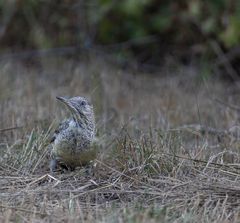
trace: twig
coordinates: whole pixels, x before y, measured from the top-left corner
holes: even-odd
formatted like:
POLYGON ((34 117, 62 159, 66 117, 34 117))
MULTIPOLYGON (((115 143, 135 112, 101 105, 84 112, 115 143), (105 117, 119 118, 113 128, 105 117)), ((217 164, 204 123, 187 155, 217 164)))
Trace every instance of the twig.
POLYGON ((52 48, 48 49, 34 50, 29 50, 21 52, 14 53, 10 53, 0 54, 0 61, 4 60, 15 59, 25 59, 35 57, 51 56, 58 55, 63 55, 75 53, 79 50, 79 47, 75 46, 70 46, 68 47, 52 48))
POLYGON ((61 182, 61 181, 57 179, 49 174, 46 174, 42 176, 33 181, 26 186, 29 186, 36 183, 41 182, 41 181, 46 179, 49 178, 57 182, 54 184, 54 187, 61 182))
POLYGON ((209 41, 209 43, 215 53, 218 58, 218 60, 222 62, 221 64, 223 65, 226 70, 233 80, 238 81, 239 81, 240 78, 239 78, 238 74, 232 66, 224 52, 222 50, 218 43, 215 41, 209 41))
POLYGON ((239 113, 240 111, 240 107, 230 104, 227 103, 222 101, 223 100, 221 100, 217 98, 213 98, 213 100, 222 105, 229 107, 230 109, 237 110, 239 113))
POLYGON ((17 129, 23 128, 25 126, 13 126, 15 127, 10 127, 2 129, 0 129, 0 132, 3 132, 17 129))
POLYGON ((202 134, 211 134, 215 135, 224 134, 229 134, 229 131, 227 130, 219 130, 211 127, 200 125, 202 124, 192 124, 188 125, 184 125, 179 127, 175 129, 172 129, 169 131, 174 130, 190 130, 190 131, 202 134))
POLYGON ((34 211, 27 209, 16 207, 11 206, 3 205, 0 204, 0 206, 1 208, 12 209, 19 211, 21 211, 32 214, 45 215, 50 216, 48 215, 52 215, 52 212, 51 214, 39 212, 40 211, 34 211))
POLYGON ((171 129, 168 131, 172 131, 185 130, 197 135, 201 136, 207 134, 216 135, 217 137, 224 136, 228 136, 236 138, 234 139, 239 139, 240 129, 239 131, 239 126, 235 126, 229 129, 225 130, 221 130, 206 126, 205 126, 198 124, 193 124, 189 125, 184 125, 179 127, 175 129, 171 129))
POLYGON ((105 50, 108 49, 114 50, 112 49, 128 48, 134 45, 139 45, 151 43, 155 42, 158 40, 157 36, 153 35, 149 35, 151 36, 143 36, 145 37, 131 39, 127 41, 106 45, 94 45, 86 46, 83 44, 82 46, 78 45, 54 48, 35 50, 28 50, 20 52, 12 53, 6 53, 0 54, 0 61, 4 60, 13 59, 25 59, 35 57, 53 56, 58 55, 62 55, 73 54, 78 52, 81 50, 87 50, 97 52, 101 52, 102 54, 106 54, 105 50))

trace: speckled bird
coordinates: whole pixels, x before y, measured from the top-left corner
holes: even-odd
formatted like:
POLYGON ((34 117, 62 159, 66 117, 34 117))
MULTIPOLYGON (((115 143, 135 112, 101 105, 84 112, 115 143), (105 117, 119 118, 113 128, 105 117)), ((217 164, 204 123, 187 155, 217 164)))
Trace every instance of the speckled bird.
POLYGON ((93 107, 87 99, 83 97, 79 97, 68 98, 62 97, 57 97, 58 100, 65 104, 68 109, 71 113, 71 117, 61 123, 54 133, 53 137, 51 141, 52 145, 52 159, 50 163, 50 168, 51 172, 55 171, 58 165, 59 166, 72 170, 73 170, 78 166, 82 166, 87 164, 96 157, 96 151, 91 145, 94 139, 95 135, 95 121, 94 116, 93 107))

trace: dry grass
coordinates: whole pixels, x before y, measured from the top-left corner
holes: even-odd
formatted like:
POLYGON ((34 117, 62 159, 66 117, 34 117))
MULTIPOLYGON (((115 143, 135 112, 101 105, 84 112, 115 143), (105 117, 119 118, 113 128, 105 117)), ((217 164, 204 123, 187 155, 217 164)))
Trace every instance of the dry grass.
POLYGON ((197 69, 178 66, 173 70, 166 68, 162 72, 152 75, 129 72, 112 67, 95 58, 90 62, 80 63, 73 60, 56 59, 43 60, 38 66, 30 67, 17 62, 1 62, 0 67, 0 183, 0 221, 11 222, 80 222, 227 222, 240 222, 240 202, 240 159, 239 122, 240 118, 239 105, 240 90, 232 85, 215 80, 202 81, 197 69), (56 95, 83 95, 91 97, 97 114, 98 128, 98 142, 99 154, 93 169, 89 171, 85 168, 80 168, 73 172, 50 174, 48 169, 49 153, 49 138, 55 126, 66 114, 65 109, 54 100, 56 95))

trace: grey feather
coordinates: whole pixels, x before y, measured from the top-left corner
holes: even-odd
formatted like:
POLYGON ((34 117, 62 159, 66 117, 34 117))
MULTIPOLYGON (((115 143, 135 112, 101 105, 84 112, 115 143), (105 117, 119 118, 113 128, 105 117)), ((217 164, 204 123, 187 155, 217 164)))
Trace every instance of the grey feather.
POLYGON ((77 166, 81 166, 86 164, 96 157, 96 151, 91 146, 95 136, 95 124, 93 108, 91 104, 83 97, 76 97, 68 99, 61 97, 57 97, 60 101, 64 103, 71 112, 72 116, 68 119, 62 122, 59 126, 54 133, 51 141, 52 143, 52 160, 50 164, 50 168, 52 172, 56 168, 57 164, 62 164, 73 169, 77 166))

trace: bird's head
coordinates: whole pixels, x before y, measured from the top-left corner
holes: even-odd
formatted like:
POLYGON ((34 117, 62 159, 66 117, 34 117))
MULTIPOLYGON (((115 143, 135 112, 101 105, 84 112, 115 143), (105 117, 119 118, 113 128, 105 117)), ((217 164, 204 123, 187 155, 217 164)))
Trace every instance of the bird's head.
POLYGON ((75 119, 80 120, 85 120, 83 121, 93 118, 93 107, 87 99, 83 97, 78 96, 76 97, 69 98, 61 97, 56 97, 57 99, 66 105, 73 115, 75 119))

